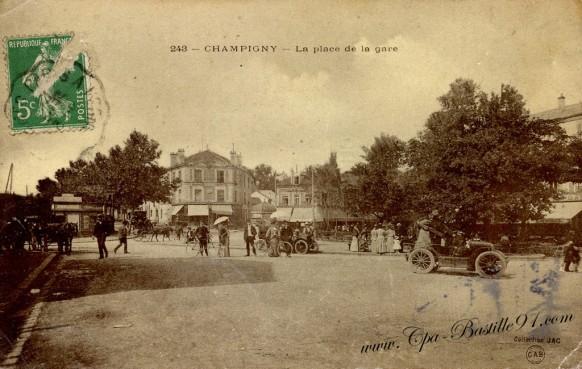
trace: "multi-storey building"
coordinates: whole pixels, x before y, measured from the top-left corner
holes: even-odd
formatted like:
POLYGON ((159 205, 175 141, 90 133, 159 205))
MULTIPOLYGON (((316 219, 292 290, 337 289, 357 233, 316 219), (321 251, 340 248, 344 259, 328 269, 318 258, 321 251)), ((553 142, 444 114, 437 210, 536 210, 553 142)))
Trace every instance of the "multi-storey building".
POLYGON ((277 182, 276 195, 276 203, 277 211, 270 216, 277 219, 278 221, 303 222, 312 221, 319 222, 323 221, 322 211, 312 197, 317 191, 312 184, 312 178, 304 174, 296 173, 292 173, 291 177, 289 177, 277 182))
POLYGON ((181 186, 172 195, 172 221, 194 222, 203 221, 212 224, 219 216, 229 216, 233 225, 242 225, 250 215, 250 203, 251 195, 254 191, 254 181, 251 170, 242 165, 242 156, 233 150, 230 154, 230 160, 216 153, 209 150, 202 151, 190 156, 186 157, 183 149, 179 149, 176 153, 169 154, 171 161, 169 171, 170 179, 180 178, 181 186))
MULTIPOLYGON (((573 229, 582 230, 582 184, 578 183, 567 182, 559 184, 558 188, 562 190, 564 194, 564 199, 554 203, 554 208, 545 218, 542 222, 551 223, 563 223, 570 224, 573 229)), ((557 108, 533 114, 533 117, 536 118, 559 121, 561 125, 569 136, 575 136, 582 137, 582 102, 569 105, 565 104, 565 98, 562 94, 558 99, 557 108)))
MULTIPOLYGON (((532 117, 549 120, 558 120, 566 132, 566 135, 582 137, 582 102, 569 105, 565 104, 565 98, 562 94, 558 99, 557 108, 534 114, 532 117)), ((559 185, 559 187, 564 193, 565 199, 570 201, 574 200, 578 201, 582 201, 582 184, 578 183, 567 182, 559 185)))

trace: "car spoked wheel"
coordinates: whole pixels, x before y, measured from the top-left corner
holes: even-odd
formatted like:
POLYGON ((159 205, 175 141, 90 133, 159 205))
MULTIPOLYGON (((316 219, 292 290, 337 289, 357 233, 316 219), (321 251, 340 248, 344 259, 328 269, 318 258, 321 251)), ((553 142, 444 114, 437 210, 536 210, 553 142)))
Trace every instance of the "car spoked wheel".
POLYGON ((426 249, 415 249, 409 254, 408 258, 409 264, 413 272, 423 274, 431 272, 436 266, 435 258, 432 252, 426 249))
POLYGON ((501 276, 506 268, 507 264, 503 256, 497 252, 491 251, 487 251, 480 254, 477 258, 475 262, 476 271, 483 277, 490 278, 497 278, 501 276))

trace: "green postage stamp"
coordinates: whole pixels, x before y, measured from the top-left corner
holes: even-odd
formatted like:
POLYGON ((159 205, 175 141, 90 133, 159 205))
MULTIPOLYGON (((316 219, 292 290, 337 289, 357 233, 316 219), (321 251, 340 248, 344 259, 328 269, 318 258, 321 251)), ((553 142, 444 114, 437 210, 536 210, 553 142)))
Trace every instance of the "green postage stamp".
POLYGON ((90 127, 89 97, 88 99, 87 59, 85 53, 79 53, 70 57, 65 57, 64 50, 73 37, 73 33, 42 36, 5 38, 5 45, 10 95, 10 106, 8 114, 11 121, 12 133, 63 130, 80 130, 90 127))

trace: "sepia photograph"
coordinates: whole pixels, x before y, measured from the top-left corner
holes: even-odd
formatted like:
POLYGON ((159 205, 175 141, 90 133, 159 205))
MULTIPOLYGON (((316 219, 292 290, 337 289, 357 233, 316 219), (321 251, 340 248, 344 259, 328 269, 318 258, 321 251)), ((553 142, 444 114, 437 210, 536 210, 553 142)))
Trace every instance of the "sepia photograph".
POLYGON ((582 1, 578 0, 420 0, 416 1, 118 0, 0 0, 0 101, 0 345, 0 369, 126 368, 453 369, 582 369, 581 245, 582 236, 582 1))

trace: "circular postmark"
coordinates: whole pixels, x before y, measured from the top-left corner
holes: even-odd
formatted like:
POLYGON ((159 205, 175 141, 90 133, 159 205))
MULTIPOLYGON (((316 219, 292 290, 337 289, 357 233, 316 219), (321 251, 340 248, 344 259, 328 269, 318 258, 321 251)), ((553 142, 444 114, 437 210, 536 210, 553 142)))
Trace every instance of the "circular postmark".
POLYGON ((537 345, 531 345, 526 351, 526 357, 529 362, 533 364, 538 364, 542 362, 545 356, 545 354, 544 350, 541 346, 537 345))

